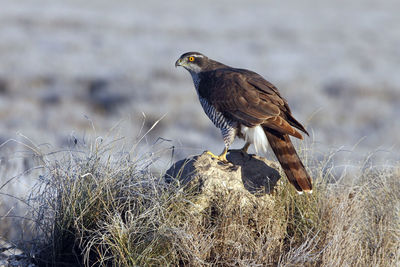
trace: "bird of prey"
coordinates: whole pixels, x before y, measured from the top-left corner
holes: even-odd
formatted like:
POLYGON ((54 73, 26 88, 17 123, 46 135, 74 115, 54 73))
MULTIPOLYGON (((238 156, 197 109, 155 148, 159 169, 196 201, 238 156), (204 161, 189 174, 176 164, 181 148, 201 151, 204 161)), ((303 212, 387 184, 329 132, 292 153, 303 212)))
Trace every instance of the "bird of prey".
POLYGON ((184 54, 176 61, 175 66, 182 66, 191 74, 201 105, 209 118, 221 131, 225 145, 223 152, 218 156, 208 151, 211 156, 227 163, 226 155, 230 146, 236 137, 245 139, 245 144, 242 151, 247 153, 250 144, 254 144, 256 152, 261 151, 265 152, 269 143, 290 182, 298 192, 312 192, 312 181, 297 153, 291 141, 290 136, 302 139, 299 130, 309 135, 305 129, 293 116, 287 102, 280 94, 277 88, 258 74, 250 70, 234 68, 213 60, 198 52, 189 52, 184 54))

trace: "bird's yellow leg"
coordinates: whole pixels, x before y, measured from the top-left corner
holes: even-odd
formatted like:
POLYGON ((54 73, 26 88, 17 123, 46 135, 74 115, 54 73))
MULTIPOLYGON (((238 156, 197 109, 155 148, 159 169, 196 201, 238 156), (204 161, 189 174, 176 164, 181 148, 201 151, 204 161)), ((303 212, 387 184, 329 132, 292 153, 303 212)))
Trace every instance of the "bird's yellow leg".
POLYGON ((249 141, 248 143, 247 141, 241 150, 242 152, 247 154, 248 149, 250 145, 249 141))
POLYGON ((226 163, 227 162, 229 161, 226 159, 226 155, 228 151, 228 148, 225 147, 222 153, 218 156, 217 156, 211 152, 210 151, 206 151, 207 154, 211 155, 211 157, 215 158, 221 161, 226 163))

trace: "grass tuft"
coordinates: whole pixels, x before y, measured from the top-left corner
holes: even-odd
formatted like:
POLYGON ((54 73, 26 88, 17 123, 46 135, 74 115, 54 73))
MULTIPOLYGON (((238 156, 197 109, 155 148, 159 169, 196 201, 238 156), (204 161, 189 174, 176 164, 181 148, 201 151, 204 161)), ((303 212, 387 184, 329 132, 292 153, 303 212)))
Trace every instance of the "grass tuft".
POLYGON ((32 194, 31 200, 36 226, 34 247, 39 251, 34 257, 40 266, 270 266, 397 266, 400 262, 400 172, 397 166, 366 168, 360 167, 356 180, 351 174, 344 174, 336 183, 328 183, 326 178, 327 168, 323 163, 312 169, 315 179, 315 186, 313 194, 298 195, 285 179, 281 179, 274 194, 257 198, 250 203, 243 205, 243 196, 237 191, 228 195, 216 193, 205 210, 195 209, 197 197, 194 192, 183 190, 174 183, 166 184, 162 177, 153 175, 149 170, 153 159, 135 157, 127 153, 113 153, 109 145, 101 144, 88 151, 65 152, 61 159, 45 161, 45 172, 32 194))

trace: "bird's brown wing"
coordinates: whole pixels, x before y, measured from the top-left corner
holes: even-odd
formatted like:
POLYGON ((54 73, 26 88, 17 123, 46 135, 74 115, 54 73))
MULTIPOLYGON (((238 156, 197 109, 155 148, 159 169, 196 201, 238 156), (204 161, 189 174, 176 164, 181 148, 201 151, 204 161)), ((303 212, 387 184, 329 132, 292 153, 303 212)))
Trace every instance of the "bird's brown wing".
POLYGON ((219 82, 214 88, 210 89, 210 100, 212 104, 226 116, 248 127, 254 127, 258 125, 270 128, 280 133, 290 135, 302 139, 302 136, 295 128, 299 129, 307 133, 303 126, 294 119, 288 106, 286 100, 281 97, 276 87, 264 79, 259 75, 250 71, 238 69, 232 70, 217 70, 215 75, 219 82))
POLYGON ((221 77, 217 78, 218 84, 209 88, 210 96, 210 100, 215 107, 227 117, 244 125, 250 127, 261 125, 267 137, 269 143, 291 184, 299 191, 312 192, 312 181, 298 155, 290 139, 289 135, 302 139, 302 135, 295 128, 307 133, 303 126, 296 120, 293 117, 285 99, 281 97, 276 87, 257 74, 246 70, 227 70, 220 73, 221 77))
POLYGON ((309 135, 303 125, 296 120, 293 116, 286 100, 280 94, 276 87, 271 83, 262 78, 259 74, 253 73, 256 75, 252 75, 248 80, 248 83, 252 85, 260 91, 266 92, 272 101, 278 105, 281 111, 280 116, 285 120, 292 126, 296 128, 309 135))

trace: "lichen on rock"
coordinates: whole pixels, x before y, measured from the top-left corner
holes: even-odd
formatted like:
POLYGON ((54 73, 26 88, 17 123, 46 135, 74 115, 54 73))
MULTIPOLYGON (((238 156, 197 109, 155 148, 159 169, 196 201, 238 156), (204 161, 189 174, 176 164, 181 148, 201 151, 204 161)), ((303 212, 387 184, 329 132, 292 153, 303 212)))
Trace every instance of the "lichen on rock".
POLYGON ((246 154, 236 150, 230 150, 227 156, 229 163, 224 163, 212 157, 206 153, 181 160, 172 165, 166 173, 165 178, 167 182, 175 182, 185 190, 190 191, 197 195, 195 203, 200 210, 206 209, 214 198, 235 195, 240 196, 241 200, 240 206, 245 206, 257 200, 261 202, 261 198, 270 198, 268 195, 272 193, 277 182, 280 178, 280 173, 276 170, 279 168, 277 164, 259 156, 246 154))

